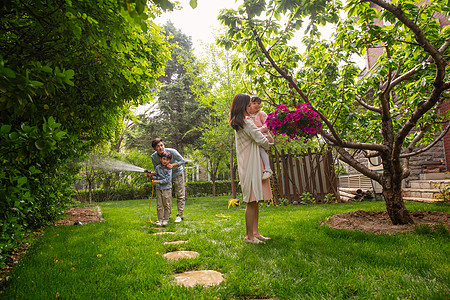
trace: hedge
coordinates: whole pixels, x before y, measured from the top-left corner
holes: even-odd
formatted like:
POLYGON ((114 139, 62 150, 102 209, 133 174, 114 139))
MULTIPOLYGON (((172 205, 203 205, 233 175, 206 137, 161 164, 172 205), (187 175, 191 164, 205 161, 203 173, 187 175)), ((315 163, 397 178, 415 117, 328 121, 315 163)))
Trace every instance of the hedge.
MULTIPOLYGON (((189 196, 208 196, 212 195, 212 181, 200 181, 196 182, 187 182, 187 192, 189 196)), ((231 181, 216 181, 215 184, 216 191, 216 195, 231 195, 231 181)), ((237 193, 241 193, 240 185, 238 185, 238 180, 236 182, 237 193)))
MULTIPOLYGON (((116 201, 140 199, 150 198, 152 187, 150 183, 145 183, 139 188, 128 186, 112 189, 100 189, 92 190, 92 202, 116 201)), ((187 195, 193 197, 208 196, 212 196, 212 181, 200 181, 198 182, 187 182, 187 195)), ((216 181, 216 195, 231 195, 231 181, 216 181)), ((89 192, 86 190, 80 190, 75 196, 79 202, 89 202, 89 192)), ((236 183, 237 193, 242 193, 237 181, 236 183)))

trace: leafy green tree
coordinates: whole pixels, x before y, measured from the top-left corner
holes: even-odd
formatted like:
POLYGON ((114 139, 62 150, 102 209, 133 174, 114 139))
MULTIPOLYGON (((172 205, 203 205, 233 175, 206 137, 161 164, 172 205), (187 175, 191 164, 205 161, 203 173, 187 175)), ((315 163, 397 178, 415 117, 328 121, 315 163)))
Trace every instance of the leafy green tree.
POLYGON ((230 133, 227 127, 220 126, 216 126, 213 124, 208 124, 204 129, 201 139, 203 141, 203 145, 194 153, 194 161, 205 167, 211 176, 212 184, 212 195, 216 196, 215 184, 218 173, 227 169, 229 161, 228 159, 230 150, 230 133))
POLYGON ((67 164, 69 159, 78 157, 100 142, 113 138, 121 123, 122 115, 130 106, 142 103, 146 94, 156 91, 159 85, 157 79, 163 72, 164 65, 169 56, 169 50, 166 40, 159 27, 149 20, 163 9, 170 9, 174 5, 167 0, 154 0, 148 3, 143 0, 110 0, 100 1, 12 0, 1 3, 0 8, 0 156, 2 166, 0 173, 0 218, 2 222, 0 226, 0 266, 3 261, 5 252, 19 242, 23 232, 28 229, 52 222, 70 200, 70 185, 72 176, 78 171, 67 164))
POLYGON ((199 73, 197 62, 192 52, 192 45, 191 38, 187 36, 177 29, 169 21, 164 27, 165 33, 171 46, 171 58, 167 63, 165 67, 164 75, 159 77, 159 82, 163 85, 156 99, 157 106, 153 110, 144 115, 140 116, 140 120, 136 124, 138 127, 128 135, 128 147, 133 147, 141 149, 151 148, 150 141, 154 138, 158 136, 163 138, 168 146, 175 148, 183 155, 185 146, 198 144, 201 133, 196 127, 208 118, 209 108, 197 101, 198 97, 193 91, 197 83, 196 78, 199 73))
POLYGON ((236 199, 236 188, 235 184, 236 174, 236 160, 234 150, 234 130, 228 125, 228 120, 231 103, 234 95, 246 89, 243 83, 245 80, 245 74, 232 70, 232 62, 236 54, 230 51, 225 51, 213 44, 206 46, 205 56, 201 61, 201 76, 195 92, 200 96, 199 101, 211 108, 212 112, 207 122, 203 123, 201 128, 203 135, 201 139, 202 143, 198 148, 199 157, 208 159, 211 174, 213 178, 213 194, 215 194, 215 177, 222 166, 228 166, 230 173, 232 197, 236 199))
POLYGON ((381 0, 347 1, 345 8, 348 17, 340 19, 339 10, 342 6, 340 1, 315 1, 311 2, 246 0, 237 10, 224 10, 219 18, 230 29, 220 42, 223 47, 235 49, 245 54, 246 59, 235 62, 235 69, 244 71, 251 76, 254 84, 273 87, 274 91, 268 95, 275 101, 286 102, 287 96, 292 107, 302 102, 310 102, 321 117, 323 127, 320 133, 325 142, 337 150, 340 159, 365 175, 381 184, 388 214, 393 224, 404 224, 413 222, 409 212, 405 207, 401 192, 401 181, 409 175, 409 158, 428 149, 448 131, 448 126, 439 134, 444 116, 438 113, 440 105, 448 98, 450 86, 448 71, 448 60, 450 27, 441 27, 434 13, 438 12, 448 15, 450 9, 446 1, 427 1, 417 3, 399 0, 390 2, 381 0), (383 55, 378 59, 377 66, 360 78, 361 71, 354 61, 354 56, 364 56, 368 50, 377 47, 383 49, 383 55), (383 172, 378 174, 354 158, 354 153, 361 153, 368 157, 378 156, 382 158, 383 172), (319 39, 318 25, 336 23, 336 29, 330 42, 319 39), (303 38, 306 49, 304 53, 290 43, 302 25, 309 35, 303 38))

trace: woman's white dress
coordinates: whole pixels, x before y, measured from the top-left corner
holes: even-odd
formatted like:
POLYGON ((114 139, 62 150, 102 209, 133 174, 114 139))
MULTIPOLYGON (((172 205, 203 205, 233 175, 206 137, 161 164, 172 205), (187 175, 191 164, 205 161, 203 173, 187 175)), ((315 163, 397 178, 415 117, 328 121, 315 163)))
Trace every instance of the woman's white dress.
POLYGON ((268 140, 260 131, 252 121, 246 118, 244 128, 235 131, 236 149, 239 176, 241 187, 243 194, 243 201, 246 202, 266 200, 269 200, 273 197, 270 189, 270 181, 266 180, 262 181, 262 160, 261 160, 258 147, 261 146, 265 149, 268 150, 270 144, 268 140))

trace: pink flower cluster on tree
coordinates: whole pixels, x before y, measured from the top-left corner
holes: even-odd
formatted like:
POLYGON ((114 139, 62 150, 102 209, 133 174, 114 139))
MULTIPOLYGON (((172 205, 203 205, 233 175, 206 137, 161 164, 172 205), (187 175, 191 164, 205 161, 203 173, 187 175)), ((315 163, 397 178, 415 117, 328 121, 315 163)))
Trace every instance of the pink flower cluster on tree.
POLYGON ((268 114, 268 117, 266 123, 271 133, 275 135, 280 134, 287 136, 287 140, 298 139, 301 137, 305 138, 305 142, 310 138, 315 136, 321 129, 322 124, 319 115, 314 111, 309 103, 298 104, 295 111, 290 111, 286 104, 280 104, 274 112, 268 114))

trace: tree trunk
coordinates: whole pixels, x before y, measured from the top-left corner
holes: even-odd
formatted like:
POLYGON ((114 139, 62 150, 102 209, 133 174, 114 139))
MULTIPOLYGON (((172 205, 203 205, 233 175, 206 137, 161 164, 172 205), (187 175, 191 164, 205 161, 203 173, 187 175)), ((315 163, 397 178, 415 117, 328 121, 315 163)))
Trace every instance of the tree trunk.
POLYGON ((401 175, 393 176, 384 171, 385 179, 383 186, 383 194, 386 205, 386 208, 391 221, 394 225, 413 224, 414 222, 409 211, 406 208, 402 196, 402 191, 401 184, 402 182, 401 175))
POLYGON ((88 182, 89 190, 89 205, 93 204, 92 203, 92 186, 90 182, 88 182))
POLYGON ((237 196, 235 179, 234 158, 233 148, 234 146, 234 140, 232 137, 231 141, 230 154, 230 173, 231 189, 232 199, 236 199, 237 196))
POLYGON ((216 190, 215 183, 216 179, 215 181, 215 176, 213 176, 212 181, 212 196, 215 197, 216 195, 216 190))
POLYGON ((406 208, 403 201, 401 193, 401 189, 395 191, 392 189, 390 190, 384 190, 383 193, 385 199, 387 211, 392 222, 395 225, 411 224, 415 222, 412 220, 410 213, 406 208))
POLYGON ((124 133, 122 133, 116 145, 115 145, 113 149, 118 153, 120 152, 120 150, 122 143, 124 139, 124 133))
POLYGON ((91 174, 88 168, 86 166, 86 180, 88 183, 88 189, 89 205, 93 204, 92 203, 92 187, 93 179, 91 174))

